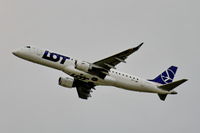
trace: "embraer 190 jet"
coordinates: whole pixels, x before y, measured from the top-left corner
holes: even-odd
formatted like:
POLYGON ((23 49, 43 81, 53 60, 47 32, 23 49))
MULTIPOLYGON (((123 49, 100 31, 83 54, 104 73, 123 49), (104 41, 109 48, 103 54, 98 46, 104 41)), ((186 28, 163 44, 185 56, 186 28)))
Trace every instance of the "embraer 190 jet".
POLYGON ((14 55, 23 59, 39 64, 59 70, 69 75, 69 77, 59 77, 58 84, 64 87, 71 88, 76 88, 79 97, 83 99, 88 99, 91 95, 92 89, 95 89, 95 86, 101 85, 108 86, 113 86, 124 89, 134 91, 143 92, 154 93, 158 94, 159 98, 164 101, 168 94, 177 94, 177 92, 173 90, 175 88, 186 81, 188 79, 184 79, 173 82, 173 80, 177 70, 177 66, 172 66, 155 78, 151 80, 146 80, 132 75, 117 71, 115 66, 121 62, 126 63, 125 59, 130 55, 135 52, 141 47, 143 43, 142 43, 136 47, 128 49, 124 51, 114 55, 98 61, 91 63, 85 61, 81 61, 68 56, 49 51, 50 50, 43 50, 35 48, 36 47, 27 46, 18 50, 13 52, 14 55))

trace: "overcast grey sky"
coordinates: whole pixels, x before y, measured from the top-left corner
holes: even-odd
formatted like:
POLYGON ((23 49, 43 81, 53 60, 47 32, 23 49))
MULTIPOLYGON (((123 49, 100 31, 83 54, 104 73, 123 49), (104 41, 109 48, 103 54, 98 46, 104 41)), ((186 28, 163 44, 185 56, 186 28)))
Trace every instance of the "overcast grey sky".
POLYGON ((0 48, 1 52, 0 61, 1 84, 0 95, 0 132, 5 133, 64 133, 68 132, 75 133, 81 132, 94 133, 109 133, 113 132, 117 133, 150 132, 159 133, 180 132, 184 133, 193 132, 199 132, 200 115, 200 109, 199 105, 200 97, 200 89, 198 84, 200 71, 199 53, 200 17, 200 2, 196 0, 83 0, 0 0, 0 48), (78 98, 76 90, 61 87, 57 84, 59 76, 66 76, 64 73, 28 62, 15 57, 10 53, 14 50, 25 45, 32 45, 41 48, 45 48, 84 60, 93 62, 139 44, 144 41, 144 44, 140 50, 129 57, 126 64, 120 64, 117 69, 128 73, 148 79, 156 76, 171 65, 175 65, 180 66, 175 79, 188 78, 189 81, 177 88, 179 94, 175 96, 168 96, 165 102, 160 101, 157 95, 127 91, 112 87, 96 87, 97 90, 92 93, 92 98, 86 101, 78 98))

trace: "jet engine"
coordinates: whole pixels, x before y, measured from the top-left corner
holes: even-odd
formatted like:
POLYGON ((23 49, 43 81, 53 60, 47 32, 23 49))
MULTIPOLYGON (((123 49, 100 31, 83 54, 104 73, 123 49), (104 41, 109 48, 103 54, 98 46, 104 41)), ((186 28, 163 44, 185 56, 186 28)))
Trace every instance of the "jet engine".
POLYGON ((58 84, 61 86, 65 87, 70 88, 74 87, 74 79, 73 78, 65 77, 67 78, 60 77, 58 81, 58 84))
POLYGON ((82 61, 83 62, 78 62, 75 64, 75 68, 81 71, 88 72, 90 72, 88 71, 92 69, 92 65, 86 62, 82 61))

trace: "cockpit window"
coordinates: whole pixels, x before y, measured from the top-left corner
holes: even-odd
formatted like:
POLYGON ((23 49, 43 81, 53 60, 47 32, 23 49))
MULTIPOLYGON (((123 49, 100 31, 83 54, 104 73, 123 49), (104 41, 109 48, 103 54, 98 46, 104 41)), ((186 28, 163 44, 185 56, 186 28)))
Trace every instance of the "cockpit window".
POLYGON ((32 48, 30 46, 26 46, 26 48, 32 48))

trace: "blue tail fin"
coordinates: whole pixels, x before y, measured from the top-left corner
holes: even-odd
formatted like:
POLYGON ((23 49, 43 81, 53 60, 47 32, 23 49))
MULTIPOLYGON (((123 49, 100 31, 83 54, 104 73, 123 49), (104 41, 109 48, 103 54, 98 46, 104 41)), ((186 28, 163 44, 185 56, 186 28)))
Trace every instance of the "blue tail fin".
POLYGON ((167 84, 172 82, 176 73, 177 69, 177 67, 176 66, 172 66, 170 67, 165 71, 154 79, 152 80, 148 80, 151 81, 156 82, 162 84, 167 84))

